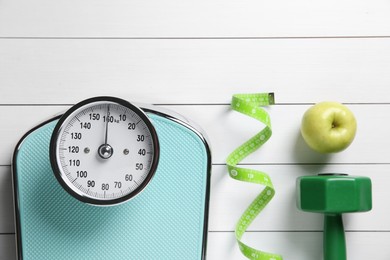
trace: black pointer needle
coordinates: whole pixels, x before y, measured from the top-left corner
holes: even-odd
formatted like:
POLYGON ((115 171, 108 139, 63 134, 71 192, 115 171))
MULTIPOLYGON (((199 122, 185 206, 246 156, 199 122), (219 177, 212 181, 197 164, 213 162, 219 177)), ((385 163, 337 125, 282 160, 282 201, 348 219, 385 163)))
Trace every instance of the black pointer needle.
POLYGON ((108 133, 108 126, 110 112, 109 111, 110 108, 108 103, 107 107, 107 111, 106 122, 105 134, 105 138, 104 143, 105 147, 107 147, 108 133))
POLYGON ((105 131, 104 144, 103 144, 99 147, 98 152, 99 156, 103 159, 107 159, 111 157, 113 153, 113 149, 112 148, 108 143, 108 127, 110 112, 109 103, 107 106, 107 114, 105 119, 106 121, 105 127, 105 131))

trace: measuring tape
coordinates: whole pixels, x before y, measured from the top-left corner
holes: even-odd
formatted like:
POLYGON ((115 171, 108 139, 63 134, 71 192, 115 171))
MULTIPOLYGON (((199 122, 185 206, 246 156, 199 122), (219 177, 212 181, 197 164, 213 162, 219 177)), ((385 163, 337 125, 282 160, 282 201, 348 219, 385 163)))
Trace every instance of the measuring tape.
POLYGON ((245 244, 241 241, 242 237, 249 226, 259 213, 261 212, 274 196, 275 192, 273 185, 269 176, 263 172, 251 169, 237 167, 237 164, 250 154, 262 146, 271 137, 272 133, 270 117, 266 111, 260 107, 274 104, 274 93, 258 93, 256 94, 237 94, 232 96, 231 108, 236 111, 251 117, 263 123, 266 126, 257 134, 233 151, 227 158, 227 166, 229 174, 233 179, 253 183, 264 185, 264 189, 247 208, 239 220, 236 226, 235 233, 238 244, 241 251, 248 259, 271 260, 283 260, 281 255, 266 252, 255 249, 245 244))

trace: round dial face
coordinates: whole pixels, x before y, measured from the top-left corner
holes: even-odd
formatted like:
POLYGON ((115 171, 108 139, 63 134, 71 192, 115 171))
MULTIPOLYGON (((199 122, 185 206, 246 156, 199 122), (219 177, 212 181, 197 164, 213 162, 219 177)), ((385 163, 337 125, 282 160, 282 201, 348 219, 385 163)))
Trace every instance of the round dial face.
POLYGON ((120 203, 131 198, 144 189, 151 179, 156 169, 159 155, 159 146, 156 132, 153 126, 143 111, 128 102, 121 99, 110 97, 98 97, 83 101, 74 106, 61 117, 53 133, 50 146, 50 154, 53 171, 60 183, 71 195, 84 202, 100 205, 107 205, 120 203))

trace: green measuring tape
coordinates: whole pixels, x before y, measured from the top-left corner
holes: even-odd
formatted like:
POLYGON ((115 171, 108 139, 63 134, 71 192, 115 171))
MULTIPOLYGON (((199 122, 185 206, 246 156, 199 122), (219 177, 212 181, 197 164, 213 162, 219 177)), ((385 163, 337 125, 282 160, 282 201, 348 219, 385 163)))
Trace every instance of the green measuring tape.
POLYGON ((233 151, 227 158, 227 166, 229 174, 232 178, 242 181, 264 185, 264 189, 247 208, 239 220, 236 226, 235 233, 238 244, 241 251, 248 259, 270 260, 281 260, 282 256, 275 254, 261 251, 253 248, 245 244, 241 241, 242 237, 249 226, 256 217, 272 199, 275 193, 273 185, 270 178, 266 173, 256 170, 238 167, 237 164, 250 154, 262 146, 272 135, 270 116, 261 106, 265 106, 274 104, 274 93, 259 93, 257 94, 239 94, 233 95, 231 105, 232 109, 241 113, 249 116, 259 121, 265 125, 261 131, 233 151))

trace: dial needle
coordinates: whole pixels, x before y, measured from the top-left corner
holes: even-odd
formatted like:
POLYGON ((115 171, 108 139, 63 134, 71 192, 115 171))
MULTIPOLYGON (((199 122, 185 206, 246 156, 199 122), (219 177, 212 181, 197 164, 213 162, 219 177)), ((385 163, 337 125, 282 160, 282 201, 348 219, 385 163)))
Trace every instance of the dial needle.
POLYGON ((109 103, 107 106, 107 113, 106 120, 105 135, 104 144, 107 148, 108 132, 108 125, 110 112, 109 108, 110 110, 109 103))
POLYGON ((99 156, 103 159, 107 159, 111 157, 113 153, 113 149, 112 148, 108 143, 108 129, 110 114, 110 108, 108 104, 107 107, 107 114, 105 118, 105 130, 104 143, 99 147, 98 152, 99 156))

